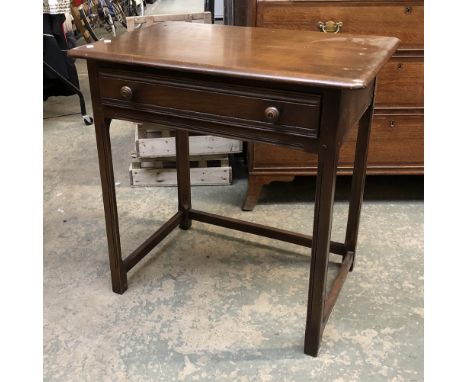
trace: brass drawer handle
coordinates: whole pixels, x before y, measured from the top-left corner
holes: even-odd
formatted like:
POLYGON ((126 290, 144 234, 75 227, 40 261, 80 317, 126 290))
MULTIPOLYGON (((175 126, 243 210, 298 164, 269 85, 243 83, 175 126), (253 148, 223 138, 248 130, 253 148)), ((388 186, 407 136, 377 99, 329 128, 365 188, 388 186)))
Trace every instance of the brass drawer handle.
POLYGON ((133 96, 133 92, 131 88, 128 86, 122 86, 120 90, 120 94, 122 98, 128 101, 130 101, 131 100, 133 96))
POLYGON ((268 107, 267 109, 266 107, 264 114, 266 119, 270 122, 276 122, 279 118, 279 110, 275 107, 268 107))
POLYGON ((320 30, 325 33, 335 33, 333 34, 339 33, 343 25, 343 22, 335 22, 331 20, 326 22, 325 23, 321 21, 318 22, 317 25, 320 30))

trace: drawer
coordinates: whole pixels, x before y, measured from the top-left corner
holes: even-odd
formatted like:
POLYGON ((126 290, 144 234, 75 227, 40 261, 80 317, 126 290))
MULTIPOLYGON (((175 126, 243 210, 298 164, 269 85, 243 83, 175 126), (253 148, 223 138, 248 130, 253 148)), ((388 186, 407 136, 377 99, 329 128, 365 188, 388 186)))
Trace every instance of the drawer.
POLYGON ((256 26, 291 29, 321 30, 318 23, 331 21, 335 23, 334 28, 337 28, 337 23, 342 23, 339 33, 365 34, 398 37, 401 41, 400 49, 422 49, 424 38, 424 20, 423 1, 393 2, 345 1, 277 1, 277 0, 258 1, 256 26))
POLYGON ((378 76, 377 84, 376 107, 424 107, 424 62, 422 57, 408 58, 410 57, 394 57, 384 66, 378 76))
POLYGON ((320 96, 311 94, 293 93, 283 94, 279 92, 266 96, 254 91, 233 89, 232 84, 224 93, 219 83, 216 88, 204 88, 188 83, 169 83, 157 78, 140 79, 130 76, 126 77, 121 74, 115 75, 101 73, 99 81, 101 96, 104 104, 115 106, 149 109, 159 113, 170 114, 181 117, 185 116, 202 120, 207 120, 227 123, 231 122, 259 126, 269 131, 291 131, 310 136, 315 136, 312 132, 318 130, 320 110, 320 96))
MULTIPOLYGON (((379 173, 379 168, 383 173, 398 166, 402 167, 406 165, 415 167, 423 165, 424 155, 424 132, 422 115, 374 115, 370 145, 369 144, 368 167, 374 173, 379 173)), ((292 173, 313 173, 317 166, 317 156, 299 151, 262 144, 255 144, 253 150, 253 170, 258 172, 263 170, 268 171, 288 171, 292 173)), ((353 129, 342 148, 340 154, 339 167, 351 169, 354 162, 354 157, 357 129, 353 129)))
MULTIPOLYGON (((374 115, 369 148, 368 161, 369 166, 374 166, 412 165, 422 165, 424 160, 424 119, 422 115, 374 115)), ((356 139, 357 129, 354 129, 353 134, 343 146, 339 164, 348 165, 354 164, 354 150, 356 139)))

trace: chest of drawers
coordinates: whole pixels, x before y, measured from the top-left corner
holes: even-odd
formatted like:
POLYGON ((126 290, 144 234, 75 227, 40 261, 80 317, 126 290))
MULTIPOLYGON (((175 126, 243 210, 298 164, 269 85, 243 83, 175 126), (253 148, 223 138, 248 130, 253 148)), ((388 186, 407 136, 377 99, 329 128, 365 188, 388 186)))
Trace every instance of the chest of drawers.
MULTIPOLYGON (((291 1, 287 0, 252 0, 243 7, 237 6, 238 15, 246 24, 261 27, 322 31, 326 33, 345 34, 349 33, 399 37, 401 45, 390 60, 384 67, 378 76, 375 109, 369 152, 367 173, 379 175, 412 174, 423 174, 423 156, 424 134, 423 121, 424 99, 424 8, 423 1, 341 0, 316 1, 312 0, 291 1)), ((299 175, 314 175, 317 171, 317 158, 313 155, 289 149, 279 148, 253 143, 248 146, 249 174, 249 186, 243 209, 252 211, 261 193, 262 186, 273 181, 289 181, 299 175)), ((338 174, 348 175, 352 173, 356 128, 340 153, 338 174)))

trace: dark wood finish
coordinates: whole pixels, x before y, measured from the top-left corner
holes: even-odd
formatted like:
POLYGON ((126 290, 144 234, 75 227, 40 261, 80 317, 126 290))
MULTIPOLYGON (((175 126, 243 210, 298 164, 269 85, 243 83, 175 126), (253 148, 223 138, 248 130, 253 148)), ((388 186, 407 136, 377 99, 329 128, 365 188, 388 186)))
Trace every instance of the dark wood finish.
POLYGON ((176 161, 177 175, 178 197, 178 210, 183 213, 182 219, 180 224, 180 228, 186 230, 191 227, 191 220, 189 216, 189 212, 191 208, 191 193, 190 170, 189 143, 189 135, 187 131, 181 130, 176 130, 176 134, 175 138, 176 144, 176 161))
MULTIPOLYGON (((369 146, 368 167, 367 173, 380 175, 423 174, 424 168, 424 138, 423 119, 424 97, 424 37, 424 16, 422 0, 305 0, 301 1, 283 0, 247 0, 240 3, 246 13, 247 26, 271 27, 284 29, 321 30, 319 22, 327 23, 331 21, 340 32, 332 35, 344 37, 351 33, 400 37, 402 43, 391 59, 379 72, 375 108, 374 127, 369 146)), ((271 148, 260 144, 250 144, 248 148, 249 166, 249 185, 244 204, 252 211, 261 193, 261 185, 284 179, 288 176, 293 179, 296 175, 316 175, 318 163, 316 156, 302 152, 278 147, 271 148)), ((339 175, 352 175, 357 127, 355 127, 340 153, 337 170, 339 175)))
POLYGON ((189 23, 179 23, 163 22, 143 29, 136 33, 127 33, 121 35, 110 43, 96 42, 92 48, 80 47, 70 51, 70 56, 131 65, 142 65, 148 68, 159 69, 172 69, 181 72, 208 74, 236 78, 293 84, 311 87, 315 86, 344 89, 359 89, 367 87, 394 52, 399 39, 374 36, 336 36, 306 31, 301 32, 263 28, 240 28, 231 26, 189 23), (343 62, 347 63, 347 70, 343 70, 343 62))
MULTIPOLYGON (((338 273, 333 281, 331 288, 326 297, 324 305, 324 309, 322 321, 322 329, 324 327, 328 320, 334 306, 350 269, 351 269, 354 256, 354 252, 349 252, 344 255, 342 264, 338 273)), ((323 335, 323 329, 322 330, 323 335)))
MULTIPOLYGON (((305 235, 289 231, 240 220, 238 219, 229 218, 214 214, 191 209, 189 213, 190 218, 194 220, 209 224, 215 225, 248 233, 286 242, 311 248, 312 246, 312 236, 305 235)), ((346 249, 343 243, 334 242, 330 241, 330 252, 336 254, 344 256, 346 253, 346 249)))
POLYGON ((351 195, 349 208, 346 235, 345 246, 348 253, 353 253, 353 261, 351 267, 351 271, 354 264, 359 226, 359 222, 364 192, 368 152, 368 148, 371 130, 373 113, 373 104, 371 104, 366 111, 364 115, 359 122, 359 127, 356 145, 354 166, 351 189, 351 195))
POLYGON ((180 23, 164 23, 117 37, 110 43, 98 42, 89 47, 84 46, 70 51, 70 56, 87 59, 96 125, 96 136, 101 176, 113 291, 121 294, 127 287, 127 273, 178 225, 187 230, 194 220, 301 245, 311 247, 311 269, 304 350, 308 354, 317 356, 325 323, 349 269, 349 255, 356 242, 366 162, 366 148, 373 106, 375 77, 397 48, 398 40, 393 38, 352 36, 343 39, 314 32, 301 32, 180 23), (231 137, 257 143, 270 143, 280 147, 293 147, 306 153, 318 153, 318 168, 313 237, 195 210, 191 208, 189 162, 188 131, 231 137), (159 122, 176 129, 176 140, 178 195, 178 212, 123 261, 121 252, 109 129, 111 118, 142 122, 159 122), (347 241, 343 243, 330 241, 336 172, 340 148, 357 122, 360 126, 349 218, 347 241), (338 279, 324 309, 326 277, 330 252, 345 256, 338 279), (349 70, 341 70, 339 62, 346 62, 349 70), (195 56, 189 47, 199 47, 195 56), (364 60, 360 53, 366 51, 364 60))
POLYGON ((112 290, 116 293, 122 294, 128 288, 127 273, 122 259, 116 197, 110 136, 110 127, 111 119, 106 118, 100 100, 100 89, 96 85, 98 81, 98 68, 96 62, 88 61, 88 71, 90 84, 94 85, 90 87, 92 99, 95 130, 98 156, 103 199, 108 247, 109 262, 111 274, 112 290))
POLYGON ((234 22, 234 7, 233 0, 224 0, 223 9, 223 21, 224 25, 235 25, 234 22))
POLYGON ((231 25, 244 26, 248 25, 248 0, 225 0, 225 4, 230 2, 230 9, 232 9, 232 15, 228 22, 225 22, 226 25, 231 25))
POLYGON ((139 106, 147 108, 183 110, 190 113, 202 113, 207 119, 211 115, 220 115, 235 122, 237 120, 241 123, 254 123, 270 130, 272 129, 271 122, 275 123, 274 129, 279 130, 283 128, 296 128, 298 132, 317 135, 318 118, 320 111, 320 97, 308 94, 297 93, 297 99, 293 101, 289 91, 287 101, 284 93, 279 93, 273 97, 268 97, 263 93, 253 94, 253 90, 249 90, 239 87, 237 94, 233 94, 233 89, 219 89, 214 87, 208 91, 197 86, 172 82, 168 83, 168 79, 153 77, 144 78, 144 81, 136 80, 130 72, 126 75, 120 72, 118 76, 109 73, 101 76, 100 83, 103 98, 109 103, 131 107, 139 106), (276 115, 273 121, 269 114, 276 108, 276 115))
MULTIPOLYGON (((128 101, 132 101, 133 95, 132 87, 131 89, 130 87, 125 85, 120 88, 120 90, 119 94, 121 98, 128 101)), ((104 88, 106 88, 105 86, 104 88)))
POLYGON ((130 271, 137 263, 141 260, 158 244, 178 225, 183 221, 183 211, 179 211, 171 218, 135 250, 123 260, 123 262, 126 272, 130 271))
POLYGON ((323 97, 323 114, 321 124, 322 133, 319 140, 318 160, 319 158, 316 186, 316 191, 314 211, 313 242, 311 258, 307 314, 304 345, 304 353, 317 357, 323 330, 323 311, 326 288, 326 279, 330 249, 330 240, 331 232, 336 173, 339 151, 338 131, 340 130, 340 113, 335 112, 340 109, 340 96, 333 93, 323 97))

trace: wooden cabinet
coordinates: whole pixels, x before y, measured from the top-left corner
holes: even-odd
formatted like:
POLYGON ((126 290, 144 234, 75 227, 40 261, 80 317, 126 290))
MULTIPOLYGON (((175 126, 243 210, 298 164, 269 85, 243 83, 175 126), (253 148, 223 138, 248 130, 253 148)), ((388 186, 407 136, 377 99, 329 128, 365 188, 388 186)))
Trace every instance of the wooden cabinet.
POLYGON ((404 1, 392 0, 388 1, 370 0, 357 1, 353 0, 335 1, 337 0, 319 1, 310 0, 302 1, 274 0, 257 1, 256 26, 289 29, 320 30, 319 22, 325 23, 329 21, 342 24, 339 33, 365 34, 383 36, 394 36, 401 40, 400 49, 414 49, 423 47, 423 1, 404 1))
MULTIPOLYGON (((423 1, 341 0, 316 1, 312 0, 289 1, 285 0, 253 0, 244 7, 237 5, 237 9, 243 9, 246 16, 238 19, 246 20, 247 24, 262 27, 289 29, 314 30, 340 35, 348 33, 377 35, 398 37, 401 41, 399 49, 385 66, 378 77, 375 110, 368 160, 368 174, 423 174, 423 154, 424 136, 423 121, 424 99, 424 17, 423 1)), ((316 156, 289 149, 280 148, 262 144, 249 144, 248 154, 249 160, 249 187, 243 208, 248 211, 253 209, 260 195, 262 186, 273 181, 289 181, 298 175, 312 175, 316 173, 317 160, 316 156)), ((339 174, 352 174, 354 150, 356 130, 344 143, 339 163, 339 174)), ((345 62, 342 70, 346 70, 345 62)))

